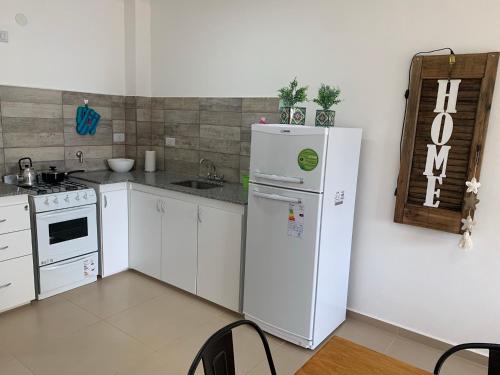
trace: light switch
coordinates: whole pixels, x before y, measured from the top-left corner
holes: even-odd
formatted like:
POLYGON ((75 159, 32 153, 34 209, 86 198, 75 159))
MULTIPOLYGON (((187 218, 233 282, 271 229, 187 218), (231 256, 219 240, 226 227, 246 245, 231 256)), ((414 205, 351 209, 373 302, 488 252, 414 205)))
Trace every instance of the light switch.
POLYGON ((175 146, 175 138, 169 137, 165 137, 165 146, 175 146))
POLYGON ((0 30, 0 42, 8 43, 8 31, 6 31, 0 30))

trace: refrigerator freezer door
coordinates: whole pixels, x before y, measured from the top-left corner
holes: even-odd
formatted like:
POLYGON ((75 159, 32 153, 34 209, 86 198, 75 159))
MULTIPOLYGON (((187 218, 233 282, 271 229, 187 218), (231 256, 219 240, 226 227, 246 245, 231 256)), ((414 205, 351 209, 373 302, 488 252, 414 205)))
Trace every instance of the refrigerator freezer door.
POLYGON ((319 217, 322 198, 321 194, 296 191, 259 185, 251 183, 249 187, 249 195, 244 302, 244 312, 246 317, 260 323, 265 330, 283 338, 302 344, 312 339, 318 250, 319 217))
POLYGON ((250 173, 250 182, 313 192, 322 192, 324 176, 326 153, 327 137, 328 129, 305 126, 275 125, 264 125, 254 124, 252 128, 252 135, 250 173))

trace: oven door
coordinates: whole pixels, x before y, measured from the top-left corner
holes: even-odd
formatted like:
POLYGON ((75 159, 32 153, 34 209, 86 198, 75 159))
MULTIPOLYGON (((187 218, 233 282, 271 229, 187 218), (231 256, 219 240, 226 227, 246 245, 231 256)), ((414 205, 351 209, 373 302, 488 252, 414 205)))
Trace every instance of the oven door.
POLYGON ((97 251, 98 250, 96 216, 96 204, 36 214, 38 265, 42 266, 97 251))

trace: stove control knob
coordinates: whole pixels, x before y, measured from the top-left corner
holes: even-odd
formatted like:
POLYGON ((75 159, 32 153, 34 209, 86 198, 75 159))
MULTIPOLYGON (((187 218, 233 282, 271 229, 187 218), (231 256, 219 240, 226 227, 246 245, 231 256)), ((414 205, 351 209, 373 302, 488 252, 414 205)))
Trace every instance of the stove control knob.
POLYGON ((45 205, 49 205, 49 199, 50 198, 46 197, 44 203, 45 205))
POLYGON ((75 197, 75 200, 78 201, 80 200, 80 197, 78 193, 75 197))
POLYGON ((70 202, 69 196, 67 194, 66 197, 64 199, 65 202, 68 203, 70 202))
POLYGON ((53 201, 54 204, 58 204, 59 202, 57 197, 55 197, 53 201))
POLYGON ((88 198, 87 193, 84 193, 83 198, 83 199, 87 200, 88 198))

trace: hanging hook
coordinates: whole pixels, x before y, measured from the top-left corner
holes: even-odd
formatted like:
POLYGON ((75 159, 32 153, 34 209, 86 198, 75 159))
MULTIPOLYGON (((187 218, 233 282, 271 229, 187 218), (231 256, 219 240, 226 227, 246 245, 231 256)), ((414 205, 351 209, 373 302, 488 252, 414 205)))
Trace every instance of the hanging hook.
POLYGON ((448 80, 452 79, 451 78, 453 68, 455 63, 456 63, 456 59, 455 54, 451 50, 448 61, 449 62, 448 73, 448 80))
POLYGON ((83 99, 85 107, 88 107, 88 99, 84 99, 84 101, 83 99))

